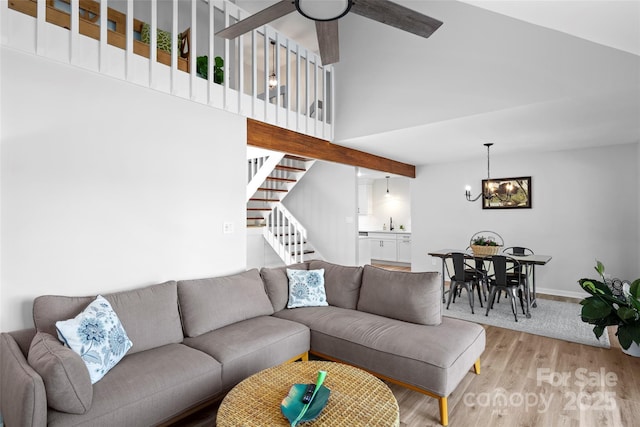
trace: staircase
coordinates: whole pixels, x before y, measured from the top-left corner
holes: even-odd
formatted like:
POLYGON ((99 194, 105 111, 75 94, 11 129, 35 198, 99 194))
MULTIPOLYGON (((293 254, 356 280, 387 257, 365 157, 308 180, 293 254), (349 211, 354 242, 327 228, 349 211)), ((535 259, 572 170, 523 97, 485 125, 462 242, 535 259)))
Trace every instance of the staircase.
POLYGON ((247 223, 247 227, 263 227, 263 236, 286 265, 304 261, 318 256, 315 250, 307 241, 307 229, 283 206, 282 201, 313 164, 314 160, 252 147, 248 147, 247 223))

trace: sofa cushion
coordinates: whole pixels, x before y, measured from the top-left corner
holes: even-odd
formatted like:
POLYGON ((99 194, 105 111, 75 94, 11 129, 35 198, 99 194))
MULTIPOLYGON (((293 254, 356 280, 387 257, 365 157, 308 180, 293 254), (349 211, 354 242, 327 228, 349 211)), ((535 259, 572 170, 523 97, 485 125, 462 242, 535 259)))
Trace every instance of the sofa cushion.
POLYGON ((289 294, 287 308, 291 308, 317 306, 328 306, 327 302, 324 283, 324 269, 314 270, 303 270, 287 269, 287 274, 289 281, 289 294))
POLYGON ((192 347, 210 355, 222 363, 222 379, 224 388, 229 389, 245 378, 263 369, 280 364, 308 351, 310 341, 309 328, 299 323, 268 316, 264 316, 239 322, 193 338, 185 338, 184 344, 192 347))
MULTIPOLYGON (((138 352, 168 344, 181 342, 183 338, 182 327, 178 308, 177 285, 175 281, 169 281, 164 283, 126 291, 102 295, 110 304, 118 316, 129 338, 134 344, 128 354, 132 354, 138 352)), ((33 311, 34 321, 37 330, 56 336, 55 322, 72 318, 82 311, 95 297, 79 297, 51 296, 38 296, 34 301, 33 311)))
POLYGON ((287 268, 291 269, 308 270, 309 265, 308 261, 303 263, 293 264, 288 266, 272 268, 263 268, 260 270, 260 274, 264 283, 264 287, 271 302, 273 308, 275 312, 285 309, 288 301, 288 283, 287 268))
POLYGON ((420 325, 354 310, 348 310, 330 306, 303 308, 278 312, 273 316, 302 323, 311 328, 311 350, 316 352, 406 383, 442 396, 448 396, 456 387, 485 349, 486 341, 485 330, 480 324, 444 317, 441 324, 437 326, 420 325))
POLYGON ((93 389, 88 369, 78 354, 63 345, 58 339, 51 335, 43 332, 38 332, 33 338, 28 355, 29 365, 42 377, 45 387, 48 406, 60 411, 75 414, 82 414, 88 411, 91 406, 93 395, 93 389))
POLYGON ((343 266, 319 260, 314 260, 309 263, 309 270, 324 268, 324 278, 327 301, 330 305, 348 309, 356 309, 362 281, 363 267, 357 266, 343 266))
POLYGON ((363 272, 363 277, 357 309, 358 310, 409 322, 426 325, 439 325, 442 320, 442 301, 440 273, 434 272, 412 273, 401 271, 392 271, 366 265, 363 272))
POLYGON ((178 414, 220 395, 221 391, 221 364, 209 355, 181 344, 170 344, 133 354, 129 354, 100 381, 94 385, 93 403, 91 409, 83 415, 73 415, 49 409, 48 413, 47 426, 144 426, 159 425, 178 414))
POLYGON ((179 281, 178 286, 178 292, 185 334, 189 337, 194 337, 230 324, 255 317, 273 314, 273 308, 265 292, 263 283, 256 268, 248 271, 230 276, 202 279, 179 281))
POLYGON ((82 312, 72 319, 56 322, 57 335, 67 346, 79 355, 89 371, 92 384, 97 382, 114 366, 123 358, 132 345, 118 317, 109 303, 99 294, 82 312))

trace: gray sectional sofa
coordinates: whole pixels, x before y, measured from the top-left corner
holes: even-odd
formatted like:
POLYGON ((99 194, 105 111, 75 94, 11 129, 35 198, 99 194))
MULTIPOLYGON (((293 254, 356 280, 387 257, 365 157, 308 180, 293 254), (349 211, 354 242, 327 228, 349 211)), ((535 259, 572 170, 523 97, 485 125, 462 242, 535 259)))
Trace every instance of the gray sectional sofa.
POLYGON ((249 271, 231 276, 196 280, 174 281, 129 291, 104 295, 119 318, 134 347, 100 380, 91 385, 83 360, 56 339, 55 322, 72 318, 82 311, 95 297, 40 296, 34 300, 33 311, 35 328, 0 334, 0 410, 6 426, 52 426, 104 425, 133 426, 170 424, 218 399, 244 378, 270 366, 307 358, 309 354, 358 366, 383 378, 440 399, 440 423, 448 424, 447 397, 473 366, 479 374, 479 358, 485 347, 485 329, 475 324, 442 317, 440 277, 438 273, 393 272, 372 267, 346 267, 318 260, 287 267, 300 270, 324 269, 327 306, 287 309, 288 281, 285 267, 249 271))

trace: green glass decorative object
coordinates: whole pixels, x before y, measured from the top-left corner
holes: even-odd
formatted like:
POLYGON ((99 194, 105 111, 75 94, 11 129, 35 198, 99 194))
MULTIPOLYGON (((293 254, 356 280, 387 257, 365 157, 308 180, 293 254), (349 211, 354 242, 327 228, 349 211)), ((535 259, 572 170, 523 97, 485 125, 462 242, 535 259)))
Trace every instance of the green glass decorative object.
POLYGON ((303 397, 307 390, 308 384, 294 384, 291 388, 288 394, 283 400, 281 404, 281 410, 283 414, 289 421, 291 427, 295 427, 299 423, 313 420, 317 418, 327 403, 330 394, 330 390, 322 385, 326 376, 326 371, 319 371, 315 389, 309 403, 303 403, 303 397))

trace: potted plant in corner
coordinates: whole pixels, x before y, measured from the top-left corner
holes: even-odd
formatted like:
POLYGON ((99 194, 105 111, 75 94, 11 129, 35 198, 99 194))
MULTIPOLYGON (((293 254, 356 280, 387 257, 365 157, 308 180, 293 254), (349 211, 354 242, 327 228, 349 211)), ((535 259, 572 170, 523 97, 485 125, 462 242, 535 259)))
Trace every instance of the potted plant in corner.
POLYGON ((593 331, 598 340, 602 335, 608 326, 617 326, 616 336, 624 352, 640 358, 640 278, 630 283, 622 281, 622 290, 617 290, 611 286, 604 276, 605 266, 597 259, 595 269, 598 273, 601 280, 583 278, 578 281, 580 286, 591 295, 581 301, 582 308, 581 317, 584 322, 594 325, 593 331))

